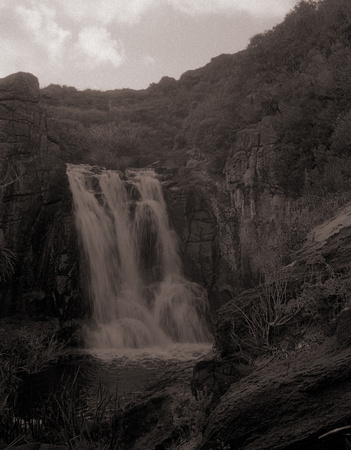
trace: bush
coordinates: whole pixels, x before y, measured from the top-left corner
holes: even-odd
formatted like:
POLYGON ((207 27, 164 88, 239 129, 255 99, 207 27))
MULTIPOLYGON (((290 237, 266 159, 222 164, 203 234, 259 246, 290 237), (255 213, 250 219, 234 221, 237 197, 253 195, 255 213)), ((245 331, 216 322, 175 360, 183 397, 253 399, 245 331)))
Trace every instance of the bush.
POLYGON ((196 397, 178 396, 174 402, 172 407, 173 421, 174 426, 180 436, 178 440, 169 447, 170 450, 195 448, 200 442, 202 438, 204 430, 208 422, 208 417, 211 411, 212 405, 212 395, 207 393, 206 391, 199 391, 196 397))
POLYGON ((339 155, 346 154, 348 157, 351 153, 351 110, 346 114, 338 118, 337 123, 332 136, 332 142, 331 149, 339 155))
POLYGON ((3 244, 0 244, 0 283, 5 281, 10 278, 13 273, 14 273, 15 266, 16 260, 17 262, 17 257, 14 251, 10 250, 8 247, 3 244))
POLYGON ((305 318, 313 323, 321 325, 330 325, 343 309, 351 306, 351 274, 347 272, 340 274, 336 274, 326 262, 322 256, 313 258, 313 260, 309 261, 307 266, 309 279, 302 285, 300 294, 298 298, 305 318))
POLYGON ((96 397, 87 396, 78 380, 79 369, 70 375, 58 368, 65 354, 64 345, 56 339, 55 326, 43 323, 14 330, 14 325, 8 320, 0 324, 0 444, 13 446, 20 443, 33 441, 57 444, 64 444, 69 448, 88 449, 117 448, 120 436, 117 414, 119 407, 118 392, 109 393, 100 383, 96 391, 96 397), (48 390, 42 386, 44 380, 50 380, 48 390), (39 393, 35 387, 34 383, 39 383, 39 393))
POLYGON ((53 334, 47 334, 35 333, 25 328, 16 333, 12 330, 9 334, 9 327, 0 328, 0 352, 1 356, 0 363, 0 436, 6 444, 9 444, 15 439, 24 432, 31 435, 38 432, 42 424, 35 420, 24 420, 20 415, 18 409, 18 396, 25 376, 40 372, 52 364, 56 363, 63 350, 63 345, 57 341, 53 334))

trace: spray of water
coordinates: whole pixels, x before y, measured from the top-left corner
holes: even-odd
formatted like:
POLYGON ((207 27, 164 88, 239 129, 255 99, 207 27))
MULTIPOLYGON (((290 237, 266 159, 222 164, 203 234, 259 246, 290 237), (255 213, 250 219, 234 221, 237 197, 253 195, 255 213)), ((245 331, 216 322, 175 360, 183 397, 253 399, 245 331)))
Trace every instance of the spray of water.
POLYGON ((74 202, 77 228, 81 236, 89 266, 90 288, 94 327, 86 327, 85 339, 88 347, 107 349, 120 349, 153 347, 175 343, 196 343, 209 341, 210 337, 205 319, 208 307, 206 293, 199 285, 187 281, 182 274, 181 263, 174 231, 170 228, 161 186, 152 171, 130 172, 123 182, 116 171, 96 170, 90 166, 78 165, 67 165, 67 173, 74 202))

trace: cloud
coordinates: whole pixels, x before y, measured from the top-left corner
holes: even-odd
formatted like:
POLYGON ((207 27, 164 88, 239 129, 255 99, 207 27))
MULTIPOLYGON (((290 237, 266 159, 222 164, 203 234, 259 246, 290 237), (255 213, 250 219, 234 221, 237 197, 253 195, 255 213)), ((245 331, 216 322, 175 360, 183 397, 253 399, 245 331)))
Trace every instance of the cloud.
POLYGON ((143 19, 145 24, 154 12, 171 8, 181 14, 193 16, 202 16, 214 14, 224 14, 228 16, 234 16, 243 11, 256 17, 283 16, 298 0, 144 0, 18 0, 12 3, 5 0, 0 0, 0 35, 7 41, 10 34, 14 40, 25 39, 29 47, 30 42, 33 46, 32 53, 40 47, 40 53, 44 55, 46 59, 52 62, 62 63, 75 51, 75 57, 79 59, 78 51, 83 52, 85 56, 90 56, 90 60, 96 57, 96 63, 109 62, 116 67, 120 65, 124 59, 125 53, 119 39, 126 27, 134 26, 143 19), (87 30, 91 30, 90 36, 87 30))
POLYGON ((111 35, 104 27, 87 27, 80 31, 76 48, 80 52, 82 52, 90 58, 86 63, 92 68, 104 63, 109 63, 116 67, 120 66, 123 62, 125 58, 125 54, 123 46, 121 42, 112 39, 111 35))
POLYGON ((57 0, 57 7, 63 7, 67 15, 73 20, 88 23, 99 23, 103 25, 107 25, 115 22, 129 24, 131 25, 137 23, 140 19, 142 14, 160 2, 160 0, 73 0, 57 0))
POLYGON ((78 0, 54 0, 57 8, 61 9, 63 8, 68 17, 75 22, 81 22, 91 26, 95 24, 108 25, 113 23, 134 25, 140 21, 143 15, 153 9, 165 6, 170 6, 174 9, 181 12, 192 16, 214 14, 236 14, 239 12, 245 12, 254 16, 283 16, 298 0, 184 0, 78 0))
POLYGON ((57 60, 61 56, 66 39, 71 36, 71 32, 60 27, 55 20, 56 13, 54 9, 48 7, 44 4, 38 4, 36 8, 31 8, 21 5, 17 6, 15 10, 25 28, 30 32, 34 42, 47 50, 50 59, 57 60))
POLYGON ((239 11, 247 13, 254 16, 280 16, 285 14, 298 0, 217 0, 165 0, 176 9, 182 12, 193 16, 198 15, 221 13, 235 14, 239 11))
POLYGON ((280 19, 296 4, 298 0, 15 0, 0 0, 0 77, 20 70, 34 73, 45 83, 59 81, 64 84, 82 86, 84 77, 84 88, 90 84, 102 86, 104 80, 114 86, 117 82, 125 86, 147 77, 149 84, 151 76, 160 78, 162 74, 173 74, 186 70, 188 60, 190 67, 194 62, 193 55, 203 53, 204 57, 196 60, 200 66, 223 49, 223 41, 227 52, 234 51, 245 44, 248 34, 256 34, 260 29, 250 28, 252 23, 267 28, 280 19), (230 29, 238 28, 239 38, 223 36, 222 30, 215 31, 224 21, 230 29), (203 49, 204 36, 217 43, 215 47, 208 45, 203 49), (243 22, 242 12, 246 14, 244 27, 238 26, 238 21, 243 22), (169 56, 178 51, 177 60, 169 56), (189 43, 189 49, 184 48, 184 42, 189 43))
POLYGON ((4 77, 12 73, 20 71, 26 71, 34 73, 36 68, 42 61, 39 53, 31 54, 29 47, 24 44, 26 43, 21 43, 12 39, 3 39, 2 37, 0 47, 1 55, 0 74, 0 78, 4 77))
POLYGON ((143 64, 146 66, 154 65, 156 62, 155 58, 150 55, 145 55, 143 58, 143 64))

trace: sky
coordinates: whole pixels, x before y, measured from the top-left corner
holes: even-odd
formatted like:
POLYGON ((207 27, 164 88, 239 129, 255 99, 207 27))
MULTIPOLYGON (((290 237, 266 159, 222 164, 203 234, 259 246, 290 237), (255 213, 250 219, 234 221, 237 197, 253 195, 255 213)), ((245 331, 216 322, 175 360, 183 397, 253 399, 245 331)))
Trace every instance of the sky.
POLYGON ((245 48, 252 36, 270 29, 281 22, 298 1, 294 0, 15 0, 0 0, 0 78, 19 71, 29 72, 37 76, 41 87, 53 84, 72 86, 80 90, 89 89, 105 90, 126 88, 145 89, 152 83, 156 83, 164 76, 178 78, 186 71, 204 66, 214 57, 224 53, 232 54, 245 48))

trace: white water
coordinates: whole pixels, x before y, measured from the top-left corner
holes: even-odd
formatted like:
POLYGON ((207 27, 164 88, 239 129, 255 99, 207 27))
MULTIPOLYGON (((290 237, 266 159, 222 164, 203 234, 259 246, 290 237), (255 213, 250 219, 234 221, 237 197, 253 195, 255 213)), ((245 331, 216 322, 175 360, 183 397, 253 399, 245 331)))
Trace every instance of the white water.
POLYGON ((187 281, 182 274, 180 257, 178 253, 176 236, 169 226, 166 208, 160 184, 151 171, 129 172, 127 181, 122 182, 117 172, 108 170, 100 171, 88 166, 67 165, 67 172, 74 202, 77 228, 81 236, 89 267, 91 300, 93 309, 93 321, 95 325, 86 327, 85 334, 86 345, 90 348, 105 350, 111 349, 176 348, 178 343, 197 343, 208 342, 211 338, 207 328, 205 318, 208 306, 206 293, 199 285, 187 281))

